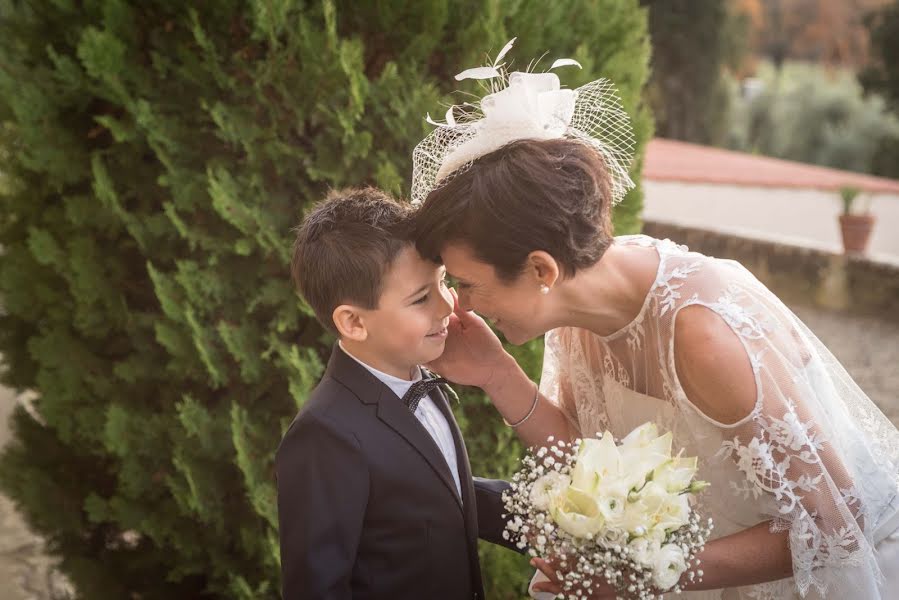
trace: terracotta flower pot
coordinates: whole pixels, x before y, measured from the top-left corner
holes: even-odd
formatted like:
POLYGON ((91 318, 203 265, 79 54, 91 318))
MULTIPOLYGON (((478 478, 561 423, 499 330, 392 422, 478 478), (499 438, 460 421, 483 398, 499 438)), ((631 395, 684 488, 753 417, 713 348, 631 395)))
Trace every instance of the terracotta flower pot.
POLYGON ((842 214, 839 218, 844 249, 846 253, 865 253, 875 221, 874 215, 866 214, 842 214))

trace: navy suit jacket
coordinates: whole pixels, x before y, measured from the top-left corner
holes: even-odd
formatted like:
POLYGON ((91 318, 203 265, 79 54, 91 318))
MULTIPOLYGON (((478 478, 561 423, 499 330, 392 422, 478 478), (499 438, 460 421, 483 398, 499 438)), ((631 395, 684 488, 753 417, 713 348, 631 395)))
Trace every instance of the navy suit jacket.
POLYGON ((325 374, 283 438, 276 455, 283 594, 285 600, 364 599, 384 600, 423 599, 484 599, 484 594, 477 552, 477 537, 512 548, 501 537, 504 524, 501 494, 508 485, 505 481, 472 479, 466 448, 444 393, 438 389, 430 395, 447 420, 455 443, 462 493, 460 497, 444 457, 426 429, 390 389, 335 345, 325 374))

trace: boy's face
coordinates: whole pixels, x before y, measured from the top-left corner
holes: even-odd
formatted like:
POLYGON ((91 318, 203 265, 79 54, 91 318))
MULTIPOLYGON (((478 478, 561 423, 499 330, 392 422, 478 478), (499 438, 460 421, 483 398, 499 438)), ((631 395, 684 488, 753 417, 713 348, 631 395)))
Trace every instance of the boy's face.
POLYGON ((365 354, 377 369, 405 378, 409 377, 409 368, 414 365, 427 363, 439 357, 443 352, 447 335, 447 327, 453 306, 452 297, 444 281, 445 268, 421 257, 413 245, 409 245, 398 254, 384 279, 378 307, 374 309, 358 309, 367 333, 364 340, 365 354))

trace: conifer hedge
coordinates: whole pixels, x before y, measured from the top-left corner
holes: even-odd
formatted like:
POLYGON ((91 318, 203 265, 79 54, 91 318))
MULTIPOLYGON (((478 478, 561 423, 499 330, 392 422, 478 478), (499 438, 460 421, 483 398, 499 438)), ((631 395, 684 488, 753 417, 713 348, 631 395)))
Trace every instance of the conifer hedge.
MULTIPOLYGON (((156 0, 0 0, 0 348, 3 384, 34 396, 30 411, 19 407, 14 416, 15 439, 0 457, 0 486, 48 543, 81 597, 93 599, 278 598, 280 585, 273 456, 280 437, 320 376, 332 341, 293 292, 287 272, 291 232, 306 206, 332 187, 369 183, 399 195, 408 194, 412 146, 430 130, 422 115, 450 102, 456 71, 480 64, 513 36, 520 36, 513 55, 521 65, 548 50, 550 58, 572 56, 585 67, 561 74, 571 88, 602 74, 616 80, 643 145, 651 124, 640 99, 649 53, 645 15, 636 0, 612 0, 551 3, 479 0, 344 2, 333 1, 229 0, 202 3, 156 0)), ((481 396, 468 392, 458 410, 477 474, 507 475, 521 450, 481 396)), ((488 588, 494 598, 519 598, 529 570, 523 557, 483 546, 488 588)), ((620 233, 638 228, 639 189, 616 212, 620 233)), ((540 343, 514 350, 535 376, 539 371, 540 343)))

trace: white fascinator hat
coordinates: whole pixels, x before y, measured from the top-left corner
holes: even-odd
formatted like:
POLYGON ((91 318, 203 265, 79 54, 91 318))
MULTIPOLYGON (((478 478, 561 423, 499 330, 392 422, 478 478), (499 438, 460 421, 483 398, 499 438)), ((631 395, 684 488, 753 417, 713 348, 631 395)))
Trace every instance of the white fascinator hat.
MULTIPOLYGON (((512 72, 507 74, 502 60, 516 42, 514 38, 504 46, 491 65, 469 69, 456 75, 455 80, 475 79, 484 81, 489 93, 477 102, 450 106, 443 123, 436 122, 428 115, 426 120, 436 128, 414 148, 413 154, 412 203, 417 205, 423 202, 429 193, 469 166, 477 159, 517 140, 529 139, 544 140, 562 138, 577 139, 595 149, 603 157, 611 178, 612 203, 617 204, 634 185, 628 173, 633 156, 635 142, 629 117, 623 109, 616 89, 608 79, 598 79, 575 89, 562 89, 556 73, 512 72)), ((577 61, 570 59, 557 59, 548 70, 566 66, 582 67, 577 61)))

